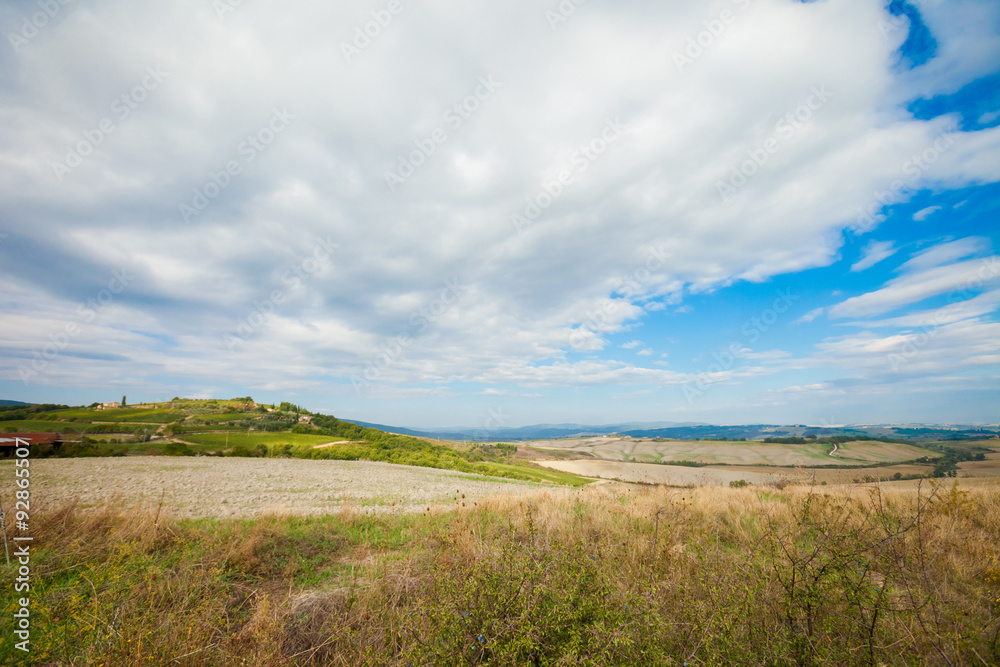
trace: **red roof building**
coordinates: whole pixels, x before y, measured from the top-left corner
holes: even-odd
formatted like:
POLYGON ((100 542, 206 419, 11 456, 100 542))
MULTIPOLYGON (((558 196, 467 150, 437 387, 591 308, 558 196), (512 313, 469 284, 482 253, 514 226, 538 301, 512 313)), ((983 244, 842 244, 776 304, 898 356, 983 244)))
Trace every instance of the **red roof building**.
POLYGON ((51 444, 56 451, 63 445, 63 437, 58 433, 5 433, 0 435, 0 456, 10 457, 14 452, 17 447, 28 446, 30 451, 30 447, 46 444, 51 444))

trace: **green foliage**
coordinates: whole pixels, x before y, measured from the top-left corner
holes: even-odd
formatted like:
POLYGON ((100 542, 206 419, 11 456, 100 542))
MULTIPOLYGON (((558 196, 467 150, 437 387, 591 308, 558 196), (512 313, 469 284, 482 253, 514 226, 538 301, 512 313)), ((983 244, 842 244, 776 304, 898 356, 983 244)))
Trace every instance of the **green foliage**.
POLYGON ((29 420, 25 421, 0 421, 0 431, 11 433, 38 433, 61 432, 75 429, 85 431, 87 427, 77 426, 72 428, 67 422, 47 421, 40 421, 29 420))
POLYGON ((730 488, 741 488, 745 487, 750 486, 750 482, 740 479, 742 480, 734 480, 729 483, 730 488))
POLYGON ((867 664, 879 664, 878 656, 890 645, 898 623, 929 623, 924 617, 928 600, 922 590, 926 573, 925 555, 912 548, 923 540, 921 518, 937 500, 935 491, 918 499, 915 514, 904 515, 884 499, 880 489, 874 487, 867 502, 863 502, 810 493, 799 510, 798 520, 791 526, 778 527, 773 521, 764 543, 774 574, 783 592, 782 614, 785 620, 784 639, 799 665, 817 661, 843 664, 864 658, 867 664), (856 646, 860 654, 851 659, 844 646, 821 641, 832 635, 842 638, 841 644, 856 646))
MULTIPOLYGON (((31 415, 56 417, 66 421, 8 421, 5 425, 8 430, 75 433, 68 420, 89 422, 94 419, 110 423, 86 424, 75 428, 90 435, 127 435, 130 443, 148 443, 156 432, 156 428, 134 424, 167 424, 162 433, 168 437, 183 436, 199 450, 207 453, 228 448, 228 456, 262 457, 266 456, 345 460, 366 460, 458 471, 519 480, 580 486, 591 481, 579 476, 526 465, 510 465, 506 463, 517 450, 517 446, 503 443, 478 444, 467 450, 449 447, 409 436, 392 434, 342 421, 330 415, 313 415, 313 424, 300 424, 294 413, 310 413, 288 402, 280 403, 280 411, 271 413, 262 405, 254 413, 237 412, 249 408, 250 396, 221 405, 216 401, 194 401, 174 399, 183 409, 154 408, 101 410, 47 406, 58 409, 51 412, 36 410, 31 415), (320 449, 313 446, 340 440, 350 442, 320 449), (209 430, 231 433, 197 433, 209 430)), ((107 456, 107 451, 91 443, 67 449, 65 456, 107 456)), ((195 450, 177 445, 162 448, 169 455, 190 454, 195 450)), ((157 451, 160 447, 154 444, 149 451, 157 451)))
POLYGON ((991 450, 980 445, 970 444, 960 444, 940 442, 936 443, 926 443, 921 446, 943 454, 941 458, 927 460, 935 464, 931 475, 936 478, 949 477, 956 477, 959 471, 958 464, 967 461, 980 461, 985 460, 986 454, 991 450))
POLYGON ((478 445, 467 451, 462 451, 410 436, 393 434, 347 422, 325 415, 314 415, 313 426, 298 424, 291 429, 294 434, 320 434, 332 439, 351 440, 351 444, 342 444, 320 449, 296 450, 295 455, 300 457, 322 459, 382 461, 395 464, 453 470, 527 481, 538 481, 540 476, 527 471, 525 467, 499 465, 508 455, 516 452, 516 446, 502 444, 478 445))
POLYGON ((949 477, 956 477, 959 470, 957 463, 959 462, 954 456, 945 456, 936 461, 931 475, 936 478, 949 477))
POLYGON ((267 445, 261 444, 252 447, 241 444, 240 445, 234 446, 230 452, 226 454, 226 456, 235 457, 266 458, 269 454, 269 449, 267 445))
POLYGON ((83 408, 71 408, 54 412, 51 416, 60 419, 75 419, 89 422, 93 421, 106 422, 130 422, 163 424, 182 419, 188 415, 184 412, 174 410, 155 408, 124 408, 104 410, 94 410, 83 408))
POLYGON ((468 452, 466 457, 470 462, 481 461, 503 461, 517 453, 517 446, 511 444, 497 443, 495 444, 478 444, 473 446, 468 452))
MULTIPOLYGON (((345 511, 333 516, 175 521, 156 512, 117 507, 46 509, 32 516, 36 538, 32 564, 45 574, 32 582, 32 664, 85 665, 389 665, 531 665, 983 665, 1000 661, 1000 561, 996 491, 969 493, 953 487, 912 499, 908 494, 860 490, 853 494, 781 493, 782 507, 748 505, 746 494, 721 489, 685 491, 649 490, 615 497, 606 493, 546 494, 485 508, 457 507, 446 513, 364 515, 345 511)), ((0 664, 18 664, 10 641, 0 644, 0 664)), ((18 573, 0 569, 0 586, 10 590, 18 573)))
POLYGON ((133 424, 114 423, 110 424, 92 424, 84 428, 82 432, 89 434, 106 434, 133 433, 135 429, 133 424))
POLYGON ((165 445, 163 453, 168 456, 194 456, 195 452, 185 443, 170 442, 165 445))
POLYGON ((409 646, 403 657, 414 664, 489 664, 512 665, 565 664, 584 665, 639 664, 663 664, 665 657, 654 641, 641 641, 633 629, 645 625, 641 606, 619 597, 613 574, 603 561, 600 546, 582 539, 567 544, 549 545, 537 533, 529 512, 527 527, 522 532, 512 527, 496 537, 488 552, 473 560, 438 559, 429 573, 427 591, 405 621, 401 634, 409 646))
POLYGON ((304 449, 310 449, 315 445, 322 444, 329 441, 329 438, 316 435, 305 435, 293 433, 268 433, 237 431, 239 432, 198 434, 185 436, 184 439, 192 443, 210 448, 222 449, 226 447, 234 447, 241 446, 252 449, 261 444, 270 447, 281 447, 288 445, 304 449))
POLYGON ((58 410, 67 409, 68 406, 52 404, 38 404, 27 406, 20 405, 8 406, 0 406, 0 422, 7 421, 36 420, 44 419, 44 415, 58 410))

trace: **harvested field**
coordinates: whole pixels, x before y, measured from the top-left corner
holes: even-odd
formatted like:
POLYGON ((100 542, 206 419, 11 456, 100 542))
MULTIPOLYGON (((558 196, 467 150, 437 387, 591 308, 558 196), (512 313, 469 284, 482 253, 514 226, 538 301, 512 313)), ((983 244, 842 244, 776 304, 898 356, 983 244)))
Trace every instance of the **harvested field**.
POLYGON ((665 484, 679 486, 693 485, 700 486, 727 485, 732 481, 744 480, 753 484, 767 484, 782 481, 797 483, 809 483, 848 484, 869 476, 878 480, 889 480, 898 472, 903 475, 928 474, 930 466, 904 465, 845 470, 831 469, 803 469, 756 466, 695 467, 623 462, 586 460, 567 461, 537 460, 539 465, 558 470, 586 476, 631 482, 665 484))
MULTIPOLYGON (((77 498, 82 506, 95 506, 118 497, 126 506, 158 505, 162 493, 164 510, 181 518, 218 517, 251 517, 269 513, 296 515, 315 515, 337 512, 347 507, 366 512, 418 512, 432 505, 452 505, 457 492, 469 504, 496 493, 517 494, 538 489, 541 485, 456 472, 364 461, 190 457, 128 457, 118 458, 39 459, 31 462, 32 505, 57 506, 77 498)), ((13 461, 0 463, 0 478, 13 479, 13 461)))
POLYGON ((982 461, 970 461, 959 464, 960 476, 972 476, 976 477, 989 476, 1000 476, 1000 452, 993 452, 986 455, 986 460, 982 461))
POLYGON ((691 485, 701 486, 726 485, 730 482, 742 479, 755 484, 773 483, 784 479, 791 480, 795 471, 773 471, 766 473, 742 471, 738 469, 676 466, 612 461, 579 460, 575 461, 536 461, 539 465, 584 476, 633 482, 682 486, 691 485))
MULTIPOLYGON (((928 475, 932 469, 930 465, 901 464, 890 466, 867 468, 841 469, 786 469, 788 474, 793 481, 807 482, 814 479, 818 483, 839 484, 846 484, 851 483, 855 480, 863 480, 867 476, 880 480, 890 480, 897 472, 903 476, 918 475, 928 475)), ((761 466, 734 466, 723 468, 727 470, 742 470, 761 473, 775 472, 775 469, 761 466)))
POLYGON ((840 459, 849 464, 860 462, 873 463, 884 463, 898 461, 912 460, 927 456, 936 457, 935 453, 908 444, 867 441, 854 441, 841 444, 833 458, 840 459))
POLYGON ((829 454, 830 446, 818 443, 784 444, 742 441, 701 441, 681 440, 665 441, 612 437, 594 437, 588 438, 532 441, 524 444, 540 450, 589 456, 606 461, 620 461, 642 463, 665 463, 677 461, 733 465, 808 466, 837 464, 852 465, 912 460, 926 456, 937 456, 933 452, 909 445, 866 441, 850 442, 840 445, 834 457, 829 454))

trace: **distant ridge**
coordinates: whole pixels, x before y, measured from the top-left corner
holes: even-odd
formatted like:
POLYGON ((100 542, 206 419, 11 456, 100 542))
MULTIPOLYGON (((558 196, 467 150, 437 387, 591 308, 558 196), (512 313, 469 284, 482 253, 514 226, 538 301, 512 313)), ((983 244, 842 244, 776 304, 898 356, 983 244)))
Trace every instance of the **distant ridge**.
POLYGON ((379 424, 347 419, 341 419, 363 426, 397 434, 455 441, 527 440, 608 435, 614 433, 622 434, 638 429, 688 428, 707 425, 690 422, 685 423, 665 422, 636 422, 606 425, 560 424, 543 424, 512 428, 491 428, 442 427, 423 430, 379 424))
POLYGON ((445 427, 422 430, 343 419, 359 425, 392 433, 452 441, 516 441, 598 436, 614 434, 639 438, 734 440, 759 440, 770 438, 843 436, 848 435, 898 438, 912 440, 960 440, 996 436, 1000 431, 996 426, 903 424, 883 425, 843 425, 831 426, 754 424, 750 425, 716 425, 693 422, 634 422, 604 425, 562 424, 542 424, 512 428, 481 428, 445 427))
POLYGON ((25 405, 23 406, 34 405, 31 403, 27 403, 18 401, 8 400, 0 400, 0 406, 10 406, 25 405))

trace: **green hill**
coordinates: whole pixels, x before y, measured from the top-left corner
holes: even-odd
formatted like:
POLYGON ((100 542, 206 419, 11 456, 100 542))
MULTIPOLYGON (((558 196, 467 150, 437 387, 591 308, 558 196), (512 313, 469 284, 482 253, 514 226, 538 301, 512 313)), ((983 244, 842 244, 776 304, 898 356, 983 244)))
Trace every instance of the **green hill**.
POLYGON ((589 483, 589 479, 545 469, 522 461, 509 463, 518 448, 513 445, 485 444, 449 446, 426 439, 391 433, 318 414, 287 402, 276 405, 257 404, 250 396, 224 400, 218 399, 194 400, 177 398, 168 402, 105 409, 96 404, 84 408, 58 405, 21 405, 0 407, 0 432, 58 432, 83 435, 81 441, 66 443, 59 452, 38 448, 35 456, 119 456, 133 454, 232 456, 243 457, 288 457, 314 459, 363 460, 450 470, 529 481, 579 486, 589 483))

